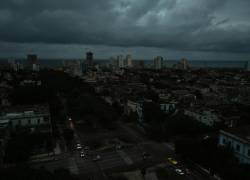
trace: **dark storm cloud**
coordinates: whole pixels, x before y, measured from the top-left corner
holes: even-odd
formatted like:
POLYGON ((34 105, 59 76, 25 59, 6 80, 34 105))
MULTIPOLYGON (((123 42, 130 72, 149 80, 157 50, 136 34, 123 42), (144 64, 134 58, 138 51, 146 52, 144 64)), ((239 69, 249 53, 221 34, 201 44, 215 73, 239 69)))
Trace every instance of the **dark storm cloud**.
POLYGON ((0 42, 27 43, 60 44, 87 44, 129 47, 136 46, 167 48, 175 50, 227 52, 250 52, 250 25, 249 20, 250 4, 248 0, 146 0, 46 0, 1 0, 0 5, 0 42))

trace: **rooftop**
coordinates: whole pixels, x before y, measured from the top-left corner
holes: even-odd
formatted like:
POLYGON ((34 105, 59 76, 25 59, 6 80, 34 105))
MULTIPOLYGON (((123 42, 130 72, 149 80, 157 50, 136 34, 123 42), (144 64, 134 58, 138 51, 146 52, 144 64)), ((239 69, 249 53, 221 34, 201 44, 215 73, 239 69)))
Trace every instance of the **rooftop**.
POLYGON ((250 126, 243 126, 241 127, 233 128, 225 130, 222 131, 224 132, 229 133, 242 139, 249 142, 250 144, 250 126))
POLYGON ((1 112, 0 117, 1 122, 3 120, 15 118, 18 118, 35 116, 43 114, 48 114, 49 112, 49 106, 47 105, 34 105, 32 106, 18 106, 8 107, 7 109, 3 109, 1 112))
POLYGON ((49 106, 46 104, 39 104, 37 105, 23 106, 21 105, 17 106, 13 106, 5 108, 6 109, 1 110, 2 113, 9 116, 21 114, 26 114, 43 113, 48 113, 49 111, 49 106))

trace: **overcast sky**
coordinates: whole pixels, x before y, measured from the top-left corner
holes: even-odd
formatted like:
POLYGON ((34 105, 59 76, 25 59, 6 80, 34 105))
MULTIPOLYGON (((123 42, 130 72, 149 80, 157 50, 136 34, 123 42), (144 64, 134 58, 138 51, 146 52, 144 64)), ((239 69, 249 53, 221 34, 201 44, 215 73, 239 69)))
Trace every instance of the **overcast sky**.
POLYGON ((0 57, 25 57, 27 53, 37 53, 39 57, 48 58, 83 58, 87 48, 93 51, 96 58, 108 58, 111 56, 130 53, 135 58, 151 59, 157 55, 161 55, 167 59, 178 59, 184 57, 191 59, 209 59, 250 60, 250 0, 0 0, 0 57))

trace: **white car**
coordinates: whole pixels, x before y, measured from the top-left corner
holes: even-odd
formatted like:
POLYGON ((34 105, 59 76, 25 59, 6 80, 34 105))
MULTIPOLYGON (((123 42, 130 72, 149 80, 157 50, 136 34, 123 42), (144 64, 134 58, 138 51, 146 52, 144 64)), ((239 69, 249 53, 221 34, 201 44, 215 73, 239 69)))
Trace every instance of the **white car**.
POLYGON ((180 175, 184 175, 184 172, 180 169, 175 169, 176 173, 180 175))
POLYGON ((81 150, 80 157, 82 158, 86 157, 85 156, 84 152, 82 151, 81 150))
POLYGON ((76 146, 76 149, 79 149, 77 150, 82 149, 82 147, 80 143, 79 142, 76 146))

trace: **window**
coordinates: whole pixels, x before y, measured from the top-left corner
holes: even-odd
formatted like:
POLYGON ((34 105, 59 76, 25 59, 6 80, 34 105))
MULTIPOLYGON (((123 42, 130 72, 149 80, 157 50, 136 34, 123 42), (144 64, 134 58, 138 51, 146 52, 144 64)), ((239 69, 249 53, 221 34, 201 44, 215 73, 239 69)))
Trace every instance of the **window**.
POLYGON ((248 155, 250 158, 250 149, 248 149, 248 155))
POLYGON ((28 120, 28 124, 31 124, 31 120, 29 118, 28 120))
POLYGON ((37 123, 40 124, 40 118, 38 118, 37 123))
POLYGON ((222 142, 225 146, 226 142, 226 139, 224 138, 222 138, 222 142))
POLYGON ((238 143, 236 146, 236 151, 238 151, 239 153, 240 149, 240 145, 238 143))
POLYGON ((231 141, 229 141, 228 144, 229 147, 231 147, 231 141))
POLYGON ((21 125, 21 120, 18 120, 18 124, 21 125))

